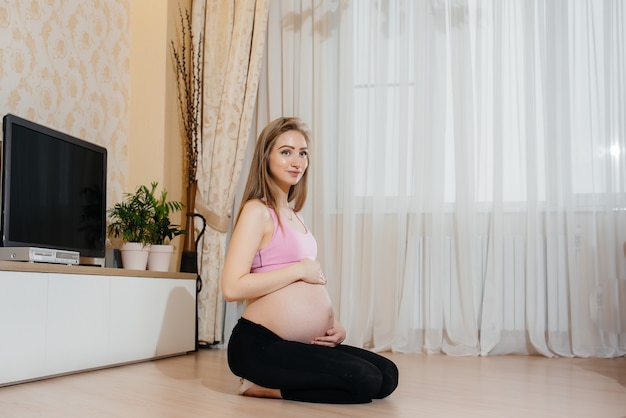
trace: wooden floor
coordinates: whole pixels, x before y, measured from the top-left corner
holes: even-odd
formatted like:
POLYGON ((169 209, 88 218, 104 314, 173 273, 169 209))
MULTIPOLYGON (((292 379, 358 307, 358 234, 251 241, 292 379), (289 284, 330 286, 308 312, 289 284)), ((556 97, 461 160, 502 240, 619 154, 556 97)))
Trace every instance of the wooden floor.
POLYGON ((400 386, 389 398, 362 405, 343 405, 309 404, 278 400, 248 398, 236 395, 239 380, 227 369, 225 349, 211 348, 182 356, 53 378, 45 380, 0 388, 0 416, 5 417, 235 417, 412 417, 626 417, 626 358, 610 359, 575 359, 520 356, 468 357, 383 353, 396 362, 400 371, 400 386))

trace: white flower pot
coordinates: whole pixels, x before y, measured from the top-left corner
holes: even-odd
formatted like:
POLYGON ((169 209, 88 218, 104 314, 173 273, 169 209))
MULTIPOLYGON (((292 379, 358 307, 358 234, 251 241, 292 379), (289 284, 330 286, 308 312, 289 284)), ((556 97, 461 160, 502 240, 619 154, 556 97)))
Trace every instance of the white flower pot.
POLYGON ((150 254, 148 260, 147 268, 151 271, 160 271, 165 272, 169 271, 170 263, 171 258, 175 248, 171 245, 152 245, 150 250, 150 254))
POLYGON ((127 243, 124 243, 120 248, 122 260, 122 267, 126 269, 137 270, 146 270, 148 259, 150 252, 150 246, 134 242, 127 243))

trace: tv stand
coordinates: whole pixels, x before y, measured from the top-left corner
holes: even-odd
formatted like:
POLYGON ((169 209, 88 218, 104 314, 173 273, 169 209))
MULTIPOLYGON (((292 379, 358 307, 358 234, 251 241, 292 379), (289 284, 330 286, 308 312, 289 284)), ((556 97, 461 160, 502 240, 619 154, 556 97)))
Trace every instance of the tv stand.
POLYGON ((8 385, 83 371, 187 353, 195 350, 196 275, 188 273, 172 273, 38 263, 23 263, 0 261, 0 378, 0 387, 8 385))

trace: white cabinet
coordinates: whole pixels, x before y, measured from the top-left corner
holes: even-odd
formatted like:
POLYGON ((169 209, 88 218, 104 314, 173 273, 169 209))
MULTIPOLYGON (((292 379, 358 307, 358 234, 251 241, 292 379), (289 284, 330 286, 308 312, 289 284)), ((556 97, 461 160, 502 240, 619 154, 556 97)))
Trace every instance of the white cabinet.
POLYGON ((0 386, 62 374, 186 353, 195 349, 196 307, 196 275, 185 273, 166 273, 90 267, 49 265, 0 261, 0 386))

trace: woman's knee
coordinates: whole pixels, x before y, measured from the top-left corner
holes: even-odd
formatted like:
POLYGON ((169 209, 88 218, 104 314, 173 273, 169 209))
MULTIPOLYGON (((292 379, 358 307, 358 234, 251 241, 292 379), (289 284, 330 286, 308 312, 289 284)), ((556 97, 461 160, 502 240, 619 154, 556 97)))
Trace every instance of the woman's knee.
POLYGON ((381 399, 388 396, 397 388, 399 381, 399 371, 397 367, 393 362, 389 361, 386 365, 381 371, 382 378, 382 382, 380 386, 377 395, 373 398, 377 399, 381 399))
POLYGON ((360 397, 370 399, 374 399, 379 392, 384 382, 385 378, 379 369, 372 364, 368 363, 363 363, 357 370, 353 370, 353 372, 345 375, 344 377, 349 383, 351 390, 360 397))

